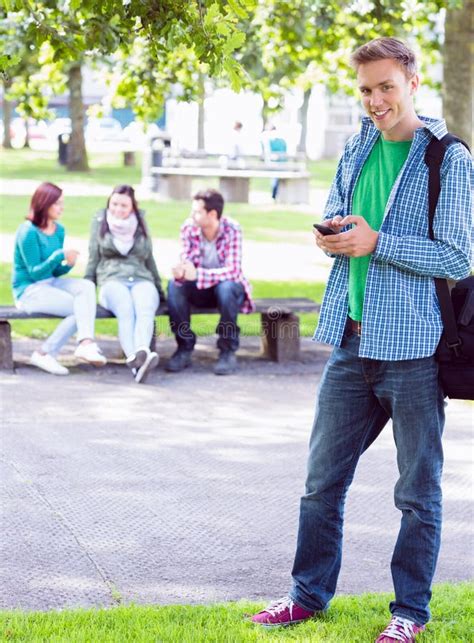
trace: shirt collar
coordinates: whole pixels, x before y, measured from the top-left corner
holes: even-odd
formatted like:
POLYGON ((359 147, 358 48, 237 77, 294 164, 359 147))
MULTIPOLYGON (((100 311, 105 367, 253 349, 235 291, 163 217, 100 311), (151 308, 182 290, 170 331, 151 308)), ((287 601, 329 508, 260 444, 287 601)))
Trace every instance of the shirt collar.
MULTIPOLYGON (((419 136, 419 132, 427 130, 438 139, 441 139, 448 132, 445 121, 444 119, 437 119, 420 115, 417 116, 424 124, 424 128, 418 128, 415 132, 415 137, 419 136)), ((361 133, 362 137, 375 137, 379 132, 372 121, 368 116, 364 116, 362 119, 361 133)))
MULTIPOLYGON (((221 217, 220 222, 218 233, 214 241, 216 241, 222 237, 225 234, 227 226, 225 217, 221 217)), ((201 228, 193 223, 191 218, 191 234, 195 237, 200 240, 204 239, 204 236, 202 234, 201 228)))

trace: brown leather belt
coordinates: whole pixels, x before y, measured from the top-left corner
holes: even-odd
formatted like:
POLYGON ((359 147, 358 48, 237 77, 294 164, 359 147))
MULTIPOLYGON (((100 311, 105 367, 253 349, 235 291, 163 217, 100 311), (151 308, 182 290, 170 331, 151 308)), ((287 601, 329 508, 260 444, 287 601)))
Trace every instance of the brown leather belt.
POLYGON ((347 319, 346 328, 347 328, 354 334, 358 336, 361 336, 362 332, 362 323, 358 321, 355 321, 348 317, 347 319))

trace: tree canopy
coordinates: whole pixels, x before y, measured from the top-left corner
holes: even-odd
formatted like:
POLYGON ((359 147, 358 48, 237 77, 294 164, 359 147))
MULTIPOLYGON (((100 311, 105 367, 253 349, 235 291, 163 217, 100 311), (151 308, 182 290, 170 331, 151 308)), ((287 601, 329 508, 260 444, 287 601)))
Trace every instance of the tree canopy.
MULTIPOLYGON (((104 57, 122 48, 126 50, 132 46, 137 37, 148 43, 149 56, 158 64, 169 53, 180 47, 184 46, 193 51, 198 61, 206 64, 211 75, 227 73, 233 86, 238 88, 241 71, 233 56, 234 50, 241 46, 245 39, 245 34, 235 28, 239 19, 245 19, 255 0, 231 0, 227 2, 212 0, 167 0, 144 2, 140 0, 107 0, 98 3, 94 0, 1 0, 4 18, 11 14, 20 13, 24 25, 22 36, 29 45, 38 48, 45 42, 49 43, 54 53, 54 62, 76 61, 87 55, 99 54, 104 57)), ((0 58, 0 66, 5 71, 19 61, 15 53, 4 49, 0 58)))
POLYGON ((39 87, 45 79, 45 65, 50 85, 62 83, 70 68, 87 61, 98 61, 109 66, 109 78, 116 100, 132 105, 138 116, 146 120, 155 118, 169 94, 193 101, 202 95, 202 75, 216 78, 238 91, 242 86, 261 93, 265 105, 273 98, 273 107, 278 108, 285 91, 297 86, 307 92, 317 81, 322 81, 332 91, 354 91, 354 85, 348 63, 350 52, 365 41, 381 35, 396 35, 409 40, 420 50, 422 64, 428 64, 440 57, 440 12, 444 9, 451 11, 463 5, 462 0, 287 0, 105 0, 99 3, 94 0, 0 0, 0 32, 3 42, 0 64, 4 77, 17 80, 10 92, 33 111, 45 108, 39 87))

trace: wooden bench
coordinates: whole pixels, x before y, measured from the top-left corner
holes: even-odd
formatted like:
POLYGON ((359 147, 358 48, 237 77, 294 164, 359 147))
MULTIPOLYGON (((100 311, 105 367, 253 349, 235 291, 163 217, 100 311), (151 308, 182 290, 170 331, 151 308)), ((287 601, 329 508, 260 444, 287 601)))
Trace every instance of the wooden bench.
POLYGON ((123 155, 123 165, 127 167, 134 166, 136 165, 136 153, 142 149, 137 145, 130 141, 123 140, 123 141, 92 141, 87 142, 87 148, 88 152, 92 152, 95 154, 106 154, 123 155))
MULTIPOLYGON (((262 350, 264 357, 277 362, 282 362, 299 359, 300 340, 299 323, 299 318, 296 313, 318 313, 320 308, 319 304, 307 298, 267 298, 269 299, 255 299, 256 312, 261 314, 261 326, 262 350)), ((14 369, 10 321, 20 319, 51 319, 58 318, 53 315, 38 313, 29 314, 19 310, 13 306, 0 306, 0 369, 14 369)), ((101 319, 114 317, 113 313, 98 305, 96 318, 101 319)), ((217 309, 192 308, 192 315, 209 314, 217 314, 217 309)), ((157 316, 168 315, 168 309, 166 304, 161 304, 156 313, 157 316)))
POLYGON ((273 179, 278 178, 280 182, 278 194, 278 201, 284 203, 309 203, 309 182, 310 174, 305 170, 288 168, 282 163, 274 163, 269 166, 255 169, 247 168, 188 167, 162 166, 149 168, 152 179, 152 189, 159 192, 165 198, 181 200, 189 200, 192 195, 192 180, 198 178, 207 178, 216 177, 219 181, 219 190, 227 202, 248 202, 250 179, 259 178, 273 179))

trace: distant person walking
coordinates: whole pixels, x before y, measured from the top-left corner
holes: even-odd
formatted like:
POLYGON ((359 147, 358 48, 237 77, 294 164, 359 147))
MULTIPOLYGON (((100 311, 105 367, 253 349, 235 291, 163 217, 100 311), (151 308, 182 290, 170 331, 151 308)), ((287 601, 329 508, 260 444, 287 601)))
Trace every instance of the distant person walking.
POLYGON ((160 301, 164 299, 160 278, 153 255, 153 246, 144 218, 144 213, 139 210, 133 188, 127 185, 122 185, 115 188, 108 200, 106 208, 99 211, 93 218, 89 244, 89 258, 85 274, 85 278, 94 282, 99 286, 99 303, 113 313, 118 321, 119 340, 126 357, 126 364, 130 368, 137 383, 144 383, 147 376, 158 364, 159 358, 157 352, 149 350, 154 330, 155 317, 160 301))
MULTIPOLYGON (((272 166, 275 163, 284 163, 288 161, 287 148, 287 143, 280 131, 279 132, 274 124, 269 124, 262 134, 262 150, 265 163, 272 166)), ((277 198, 280 181, 279 177, 275 177, 272 181, 271 190, 271 195, 274 202, 277 198)))
POLYGON ((191 365, 191 358, 197 337, 190 327, 191 306, 219 309, 220 319, 216 330, 220 355, 214 371, 218 375, 228 375, 237 369, 236 352, 239 346, 240 329, 237 324, 238 312, 249 313, 254 308, 250 293, 250 286, 242 272, 242 233, 239 224, 231 219, 223 216, 224 199, 217 190, 208 189, 197 193, 193 198, 191 216, 181 228, 182 253, 181 262, 173 268, 173 279, 169 281, 168 302, 171 328, 179 346, 167 365, 167 371, 178 372, 191 365))
MULTIPOLYGON (((377 638, 377 643, 412 642, 430 620, 431 587, 440 545, 442 512, 441 476, 443 464, 444 395, 438 380, 438 367, 434 356, 443 328, 433 278, 461 279, 470 274, 471 260, 473 163, 468 151, 459 143, 448 146, 441 168, 441 191, 434 219, 434 240, 429 237, 428 196, 428 168, 423 157, 430 140, 442 138, 447 132, 444 121, 417 115, 413 102, 419 85, 414 52, 396 38, 378 38, 357 49, 351 59, 366 115, 359 132, 347 142, 325 208, 324 223, 334 234, 315 233, 316 245, 334 259, 315 336, 317 340, 335 346, 320 383, 317 409, 311 437, 306 492, 301 501, 298 537, 292 574, 294 583, 288 595, 253 617, 253 621, 269 627, 302 622, 327 608, 335 592, 341 564, 344 504, 360 456, 375 440, 391 418, 400 475, 394 491, 396 507, 401 511, 401 524, 391 563, 395 597, 390 604, 391 622, 377 638)), ((387 528, 380 522, 379 531, 387 528)))
POLYGON ((62 190, 57 186, 47 182, 41 184, 33 194, 27 219, 18 229, 15 240, 12 286, 16 307, 28 313, 43 313, 64 317, 50 336, 42 345, 39 350, 33 352, 30 360, 31 364, 54 375, 68 375, 68 369, 59 363, 56 358, 61 348, 76 331, 78 344, 74 354, 78 359, 99 366, 106 364, 106 359, 93 340, 96 309, 95 289, 89 281, 64 277, 75 265, 79 252, 73 249, 63 249, 65 231, 59 220, 63 211, 63 201, 62 190))
POLYGON ((243 157, 242 136, 243 124, 239 121, 235 121, 230 138, 229 143, 229 148, 228 157, 230 161, 234 161, 239 165, 243 165, 244 161, 243 157))

